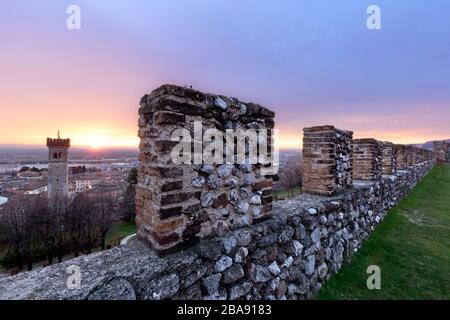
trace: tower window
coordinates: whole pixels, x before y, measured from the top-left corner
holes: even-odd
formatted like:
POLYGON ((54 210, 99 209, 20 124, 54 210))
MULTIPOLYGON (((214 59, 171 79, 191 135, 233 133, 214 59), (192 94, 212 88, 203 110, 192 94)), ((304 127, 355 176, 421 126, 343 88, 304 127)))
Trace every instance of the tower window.
POLYGON ((53 158, 56 159, 58 158, 58 154, 56 152, 53 154, 53 158))

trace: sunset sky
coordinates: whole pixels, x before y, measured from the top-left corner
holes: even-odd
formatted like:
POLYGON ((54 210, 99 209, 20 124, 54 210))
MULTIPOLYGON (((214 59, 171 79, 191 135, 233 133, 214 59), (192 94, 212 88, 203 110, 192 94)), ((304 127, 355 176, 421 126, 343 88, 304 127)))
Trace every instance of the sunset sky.
POLYGON ((419 143, 429 140, 450 138, 450 0, 340 0, 163 0, 68 0, 16 0, 0 4, 0 144, 45 144, 46 136, 55 136, 58 129, 76 145, 105 146, 137 146, 137 110, 140 97, 164 83, 192 86, 198 90, 238 97, 242 100, 257 102, 275 111, 282 147, 300 147, 302 127, 332 123, 340 128, 354 131, 356 137, 370 137, 402 143, 419 143), (380 5, 382 15, 382 30, 371 31, 366 28, 366 9, 371 4, 380 5), (67 30, 66 25, 66 9, 72 3, 81 7, 81 30, 67 30))

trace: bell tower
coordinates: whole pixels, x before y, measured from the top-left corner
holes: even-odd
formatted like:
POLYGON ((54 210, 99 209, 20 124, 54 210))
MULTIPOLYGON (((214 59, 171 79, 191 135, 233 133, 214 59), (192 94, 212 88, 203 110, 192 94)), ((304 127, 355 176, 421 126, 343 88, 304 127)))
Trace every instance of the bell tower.
POLYGON ((70 139, 61 139, 59 131, 58 132, 58 138, 47 138, 47 146, 49 150, 48 167, 48 194, 50 206, 55 209, 64 207, 66 204, 68 193, 68 150, 70 147, 70 139))

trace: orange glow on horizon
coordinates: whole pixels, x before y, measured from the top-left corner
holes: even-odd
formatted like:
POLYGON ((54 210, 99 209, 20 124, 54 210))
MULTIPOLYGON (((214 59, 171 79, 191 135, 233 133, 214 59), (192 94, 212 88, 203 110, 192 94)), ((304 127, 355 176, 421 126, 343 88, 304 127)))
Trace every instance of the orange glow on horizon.
MULTIPOLYGON (((122 148, 138 148, 139 144, 139 138, 131 133, 127 135, 109 130, 109 132, 102 131, 86 133, 77 133, 63 132, 61 138, 70 138, 72 147, 88 147, 97 150, 104 148, 109 148, 113 147, 122 148)), ((446 137, 433 134, 423 134, 410 132, 404 133, 389 133, 385 132, 381 133, 374 132, 362 133, 355 132, 354 138, 374 138, 381 141, 390 141, 399 144, 420 144, 428 141, 449 139, 446 137)), ((277 147, 282 150, 301 150, 302 146, 302 140, 303 136, 300 134, 285 133, 278 136, 277 147)), ((41 136, 23 137, 24 139, 13 141, 4 141, 0 140, 0 145, 22 145, 45 146, 46 137, 52 137, 52 133, 46 136, 41 136)))

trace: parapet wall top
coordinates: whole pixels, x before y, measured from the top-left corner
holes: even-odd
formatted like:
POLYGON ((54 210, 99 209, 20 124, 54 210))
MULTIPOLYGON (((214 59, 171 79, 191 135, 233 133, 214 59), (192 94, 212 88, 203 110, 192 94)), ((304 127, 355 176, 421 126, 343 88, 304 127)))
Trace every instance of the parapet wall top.
POLYGON ((70 139, 61 139, 59 136, 59 131, 58 134, 58 138, 47 138, 47 147, 70 147, 70 139))

